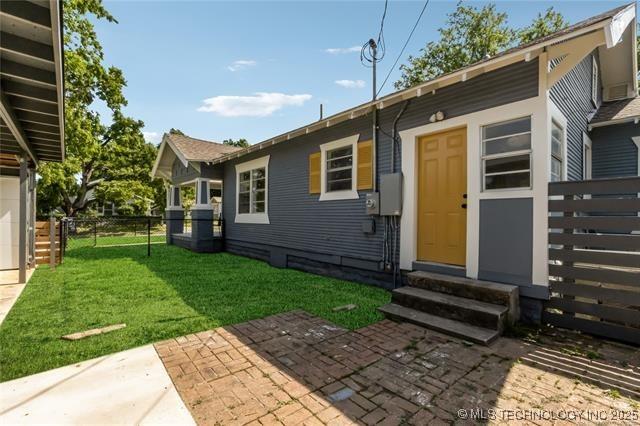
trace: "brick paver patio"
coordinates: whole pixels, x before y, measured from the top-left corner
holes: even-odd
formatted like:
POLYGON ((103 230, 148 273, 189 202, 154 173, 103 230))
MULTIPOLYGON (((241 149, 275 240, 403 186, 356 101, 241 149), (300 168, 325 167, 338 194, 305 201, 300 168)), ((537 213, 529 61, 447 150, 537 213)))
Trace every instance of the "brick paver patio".
POLYGON ((633 348, 572 334, 542 335, 523 340, 502 338, 490 347, 478 346, 412 325, 385 320, 359 330, 349 331, 300 310, 177 338, 156 344, 156 348, 179 393, 199 424, 305 425, 374 424, 490 423, 551 424, 573 423, 586 424, 637 424, 640 420, 640 354, 633 348))

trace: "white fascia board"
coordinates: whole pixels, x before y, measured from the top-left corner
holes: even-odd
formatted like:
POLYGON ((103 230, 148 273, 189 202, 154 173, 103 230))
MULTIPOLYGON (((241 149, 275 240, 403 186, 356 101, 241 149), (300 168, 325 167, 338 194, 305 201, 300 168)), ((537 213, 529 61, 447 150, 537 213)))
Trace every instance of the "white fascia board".
POLYGON ((635 10, 635 4, 632 4, 611 18, 608 23, 604 28, 607 48, 611 48, 618 44, 622 39, 623 35, 630 23, 634 21, 636 13, 635 10))
POLYGON ((165 139, 165 137, 167 142, 169 146, 174 153, 185 167, 188 167, 189 162, 173 143, 169 137, 165 135, 164 139, 163 137, 163 143, 165 139))
POLYGON ((150 174, 152 178, 156 177, 158 170, 159 164, 163 155, 164 151, 164 148, 166 144, 164 137, 160 145, 158 153, 150 174))

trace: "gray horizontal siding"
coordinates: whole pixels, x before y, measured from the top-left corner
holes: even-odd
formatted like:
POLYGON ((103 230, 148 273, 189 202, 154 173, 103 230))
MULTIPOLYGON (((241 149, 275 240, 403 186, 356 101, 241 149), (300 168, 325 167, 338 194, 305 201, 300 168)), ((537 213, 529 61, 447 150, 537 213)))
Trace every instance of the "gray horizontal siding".
MULTIPOLYGON (((371 116, 367 115, 278 144, 247 156, 224 163, 224 177, 223 212, 225 220, 225 236, 228 242, 237 248, 242 243, 261 244, 267 247, 281 247, 295 250, 332 255, 336 259, 343 257, 341 263, 352 262, 355 258, 379 263, 382 257, 383 233, 383 221, 376 217, 376 233, 367 235, 361 231, 362 222, 369 218, 365 213, 364 192, 360 194, 360 199, 318 202, 318 194, 308 194, 308 155, 319 151, 319 145, 337 139, 358 133, 361 140, 371 139, 372 130, 371 116), (236 198, 235 165, 270 154, 268 209, 270 224, 234 224, 236 198)), ((398 126, 402 130, 427 124, 430 114, 442 109, 449 118, 537 96, 538 84, 538 66, 536 60, 528 63, 523 62, 438 90, 434 95, 428 94, 411 101, 398 126)), ((386 133, 391 134, 393 121, 402 105, 397 104, 379 112, 380 129, 377 150, 378 174, 391 172, 391 139, 386 133)), ((395 156, 396 170, 400 170, 400 149, 395 156)))
MULTIPOLYGON (((592 54, 588 55, 559 81, 550 91, 550 98, 567 119, 567 180, 582 180, 583 133, 588 131, 588 122, 596 109, 591 98, 592 72, 592 56, 598 60, 597 49, 592 54)), ((600 82, 598 82, 598 104, 600 104, 600 95, 601 91, 600 82)))
POLYGON ((623 124, 603 127, 594 128, 591 133, 592 145, 592 172, 593 178, 606 178, 628 176, 638 176, 638 149, 631 137, 640 137, 640 126, 632 122, 623 124))

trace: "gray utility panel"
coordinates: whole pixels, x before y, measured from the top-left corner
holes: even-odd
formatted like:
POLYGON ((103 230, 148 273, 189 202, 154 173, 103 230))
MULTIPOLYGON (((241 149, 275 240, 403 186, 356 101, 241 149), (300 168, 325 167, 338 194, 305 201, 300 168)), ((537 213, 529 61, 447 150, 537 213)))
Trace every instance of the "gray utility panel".
POLYGON ((402 211, 402 173, 394 173, 390 174, 385 174, 380 176, 380 214, 383 216, 400 216, 402 211))

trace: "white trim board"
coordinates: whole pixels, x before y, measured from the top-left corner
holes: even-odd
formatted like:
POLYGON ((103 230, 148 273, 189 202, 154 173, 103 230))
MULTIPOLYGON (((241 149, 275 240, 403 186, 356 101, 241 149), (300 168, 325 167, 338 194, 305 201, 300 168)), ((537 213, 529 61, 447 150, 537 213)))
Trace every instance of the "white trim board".
POLYGON ((355 134, 347 137, 336 140, 320 145, 321 157, 321 189, 319 201, 327 201, 353 199, 358 199, 357 184, 358 146, 359 134, 355 134), (343 147, 352 145, 352 190, 334 191, 327 192, 326 187, 326 152, 343 147))
POLYGON ((547 114, 548 95, 544 90, 543 95, 525 100, 401 131, 399 135, 402 142, 402 171, 404 176, 403 213, 401 221, 400 268, 411 271, 413 262, 417 260, 417 201, 418 197, 417 170, 417 141, 420 136, 458 127, 467 126, 467 223, 466 272, 468 277, 477 278, 479 266, 479 200, 491 199, 532 198, 534 206, 533 217, 533 262, 532 278, 533 284, 548 285, 547 266, 547 186, 549 178, 550 146, 550 118, 547 114), (532 188, 485 192, 481 192, 481 126, 517 118, 528 115, 532 118, 532 188))
POLYGON ((234 223, 240 223, 263 224, 270 224, 268 213, 269 203, 269 165, 270 155, 268 155, 263 157, 235 165, 235 179, 236 183, 235 198, 235 216, 234 223), (255 169, 265 167, 265 213, 249 213, 239 214, 239 174, 246 171, 255 169))

